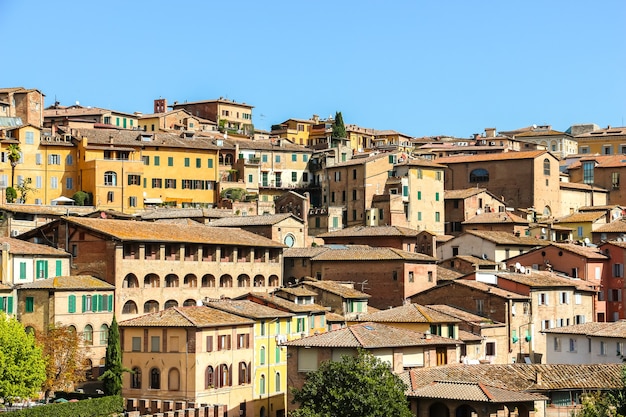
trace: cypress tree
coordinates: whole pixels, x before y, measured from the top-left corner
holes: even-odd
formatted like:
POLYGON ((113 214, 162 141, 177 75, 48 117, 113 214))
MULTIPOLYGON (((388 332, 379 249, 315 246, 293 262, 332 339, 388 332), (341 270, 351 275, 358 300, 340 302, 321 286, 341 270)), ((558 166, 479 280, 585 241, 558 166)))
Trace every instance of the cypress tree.
POLYGON ((335 118, 332 127, 332 137, 335 138, 346 138, 347 135, 343 119, 342 114, 341 112, 336 112, 335 118))
POLYGON ((124 372, 128 372, 130 371, 122 366, 122 357, 118 324, 114 315, 109 329, 105 365, 105 372, 98 378, 104 382, 104 391, 106 395, 121 395, 122 387, 122 376, 124 372))

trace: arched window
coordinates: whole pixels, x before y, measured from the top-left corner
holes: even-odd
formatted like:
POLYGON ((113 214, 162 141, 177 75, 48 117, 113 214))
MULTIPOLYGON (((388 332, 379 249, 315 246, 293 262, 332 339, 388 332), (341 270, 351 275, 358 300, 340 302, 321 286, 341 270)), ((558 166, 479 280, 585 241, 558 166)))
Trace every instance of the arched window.
POLYGON ((470 172, 469 178, 469 182, 471 183, 475 183, 488 182, 489 180, 489 173, 486 169, 478 168, 480 169, 475 169, 470 172))
POLYGON ((151 313, 158 312, 159 310, 159 303, 155 300, 148 300, 144 305, 144 313, 151 313))
POLYGON ((107 324, 102 324, 100 328, 100 345, 105 345, 107 344, 108 340, 109 329, 107 324))
POLYGON ((218 387, 223 387, 232 385, 232 381, 230 377, 230 370, 228 365, 222 363, 219 367, 218 373, 219 371, 218 379, 219 377, 218 383, 218 387))
POLYGON ((543 162, 543 171, 544 175, 550 175, 550 161, 547 157, 543 162))
POLYGON ((280 392, 281 390, 281 376, 279 372, 276 372, 275 377, 275 392, 280 392))
POLYGON ((138 280, 136 276, 134 274, 130 273, 124 279, 123 284, 123 288, 138 288, 139 286, 138 280))
POLYGON ((248 287, 250 284, 250 280, 249 276, 245 274, 242 274, 238 276, 237 281, 238 287, 248 287))
POLYGON ((131 380, 131 388, 136 389, 140 389, 141 387, 141 369, 138 367, 136 367, 132 369, 131 380))
POLYGON ((168 374, 168 390, 171 391, 178 391, 180 388, 180 373, 178 369, 176 368, 171 368, 168 374))
POLYGON ((137 304, 133 301, 127 301, 124 305, 122 310, 122 314, 137 314, 138 312, 137 304))
MULTIPOLYGON (((261 346, 260 351, 260 364, 263 365, 265 364, 266 352, 265 346, 261 346)), ((269 333, 269 330, 268 331, 269 333)))
POLYGON ((215 287, 215 277, 212 275, 211 274, 207 274, 202 277, 202 287, 215 287))
POLYGON ((178 302, 175 300, 168 300, 164 305, 164 309, 173 308, 171 307, 176 307, 178 306, 178 302))
POLYGON ((160 280, 158 275, 154 274, 149 274, 145 276, 144 281, 144 287, 148 288, 149 287, 153 288, 160 287, 160 280))
POLYGON ((197 305, 196 300, 192 299, 188 299, 184 301, 183 306, 189 307, 190 306, 195 306, 197 305))
POLYGON ((265 286, 265 278, 261 275, 256 275, 254 278, 254 286, 257 287, 261 287, 265 286))
POLYGON ((168 287, 179 287, 179 279, 177 275, 173 274, 168 274, 165 278, 165 286, 168 287))
POLYGON ((222 275, 220 279, 220 287, 224 288, 227 287, 232 287, 232 277, 229 275, 222 275))
POLYGON ((266 387, 265 375, 262 374, 260 378, 260 386, 259 391, 260 389, 260 394, 265 394, 265 385, 266 387))
POLYGON ((156 368, 152 368, 150 371, 150 384, 149 388, 152 389, 160 389, 160 379, 161 375, 160 374, 160 370, 156 368))
POLYGON ((269 286, 274 286, 276 287, 280 285, 278 276, 274 275, 271 275, 269 278, 269 286))
POLYGON ((68 325, 68 330, 71 332, 76 333, 76 331, 77 331, 75 326, 74 325, 70 325, 69 327, 68 325))
POLYGON ((247 365, 244 361, 239 363, 238 381, 239 385, 242 385, 248 383, 249 379, 249 375, 247 374, 249 373, 247 365))
POLYGON ((83 336, 84 342, 87 345, 92 345, 93 343, 93 330, 92 326, 88 324, 84 328, 83 336))
POLYGON ((212 366, 208 366, 206 370, 205 377, 205 387, 208 388, 213 388, 215 387, 214 382, 215 384, 214 377, 214 370, 212 366))
POLYGON ((184 278, 184 286, 190 288, 196 288, 197 286, 197 277, 193 274, 187 274, 184 278))
POLYGON ((116 186, 117 184, 116 177, 116 173, 113 171, 106 171, 104 175, 104 185, 107 186, 116 186))
POLYGON ((35 329, 33 327, 29 326, 28 325, 25 329, 25 331, 27 334, 31 334, 31 335, 35 336, 35 329))

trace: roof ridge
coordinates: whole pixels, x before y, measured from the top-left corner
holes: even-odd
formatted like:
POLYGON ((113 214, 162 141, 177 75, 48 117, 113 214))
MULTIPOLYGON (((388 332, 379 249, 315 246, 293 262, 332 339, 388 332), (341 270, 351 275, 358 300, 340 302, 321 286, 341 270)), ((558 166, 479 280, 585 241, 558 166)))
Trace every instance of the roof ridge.
POLYGON ((422 310, 421 305, 417 304, 412 304, 418 311, 421 314, 430 322, 432 322, 432 318, 422 310))
POLYGON ((486 396, 490 401, 493 401, 495 397, 494 397, 483 383, 479 382, 478 381, 478 386, 481 390, 486 396))
MULTIPOLYGON (((180 307, 177 306, 172 308, 177 312, 184 318, 192 324, 192 325, 197 326, 197 323, 190 318, 187 314, 182 311, 181 311, 180 307)), ((167 310, 162 310, 165 311, 167 310)))

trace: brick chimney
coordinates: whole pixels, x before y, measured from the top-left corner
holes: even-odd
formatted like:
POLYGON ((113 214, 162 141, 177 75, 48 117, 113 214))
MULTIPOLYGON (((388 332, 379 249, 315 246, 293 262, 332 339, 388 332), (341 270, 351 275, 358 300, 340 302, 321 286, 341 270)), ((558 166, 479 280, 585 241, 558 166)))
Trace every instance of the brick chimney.
POLYGON ((167 110, 167 101, 168 100, 164 99, 159 98, 161 99, 155 99, 154 102, 154 113, 165 113, 167 110))

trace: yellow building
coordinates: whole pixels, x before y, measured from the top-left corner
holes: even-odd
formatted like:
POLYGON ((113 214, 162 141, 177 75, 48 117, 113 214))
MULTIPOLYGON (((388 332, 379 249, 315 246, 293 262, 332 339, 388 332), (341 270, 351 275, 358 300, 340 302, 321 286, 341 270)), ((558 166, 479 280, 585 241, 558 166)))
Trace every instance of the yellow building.
POLYGON ((252 137, 254 129, 252 118, 252 112, 253 106, 220 97, 219 99, 194 102, 178 103, 174 101, 173 110, 184 109, 194 116, 200 118, 209 120, 217 123, 220 129, 252 137))
POLYGON ((289 119, 279 124, 272 126, 271 131, 272 135, 287 139, 295 144, 308 146, 309 142, 309 136, 313 125, 319 123, 319 116, 313 114, 312 118, 307 120, 303 119, 289 119))
POLYGON ((445 206, 444 195, 444 172, 445 166, 423 159, 409 159, 395 165, 393 171, 393 177, 398 177, 400 181, 399 186, 388 190, 392 194, 402 194, 406 223, 406 227, 419 230, 427 230, 435 234, 444 234, 445 230, 444 223, 445 206))
POLYGON ((353 151, 353 153, 358 153, 366 151, 373 147, 373 142, 376 136, 376 130, 369 128, 365 128, 355 125, 346 125, 346 132, 349 142, 349 144, 353 151))
POLYGON ((626 154, 626 127, 613 127, 609 126, 604 129, 597 128, 594 125, 594 129, 574 136, 578 143, 578 152, 581 154, 589 154, 612 155, 626 154))
POLYGON ((258 416, 285 416, 287 387, 287 365, 286 349, 280 345, 287 341, 293 315, 289 312, 247 300, 209 300, 205 304, 210 307, 243 317, 254 321, 254 360, 252 369, 253 381, 253 392, 251 404, 246 408, 247 415, 258 416))
POLYGON ((184 137, 179 134, 95 129, 81 131, 77 152, 82 156, 79 161, 80 189, 93 193, 94 205, 101 209, 108 209, 131 213, 153 204, 165 204, 177 206, 213 206, 217 200, 216 187, 218 167, 218 146, 212 137, 184 137))
POLYGON ((162 131, 166 132, 171 131, 183 131, 192 132, 201 130, 201 122, 199 118, 193 116, 187 111, 182 109, 159 113, 148 114, 139 116, 138 121, 139 129, 148 132, 155 132, 162 131))
POLYGON ((123 354, 123 365, 134 372, 124 374, 122 396, 128 400, 130 409, 144 410, 149 407, 153 413, 172 411, 178 402, 182 402, 185 409, 190 404, 227 404, 228 415, 257 415, 245 412, 253 397, 252 363, 254 359, 254 321, 206 306, 189 306, 185 307, 173 307, 166 310, 119 322, 121 347, 123 354))

